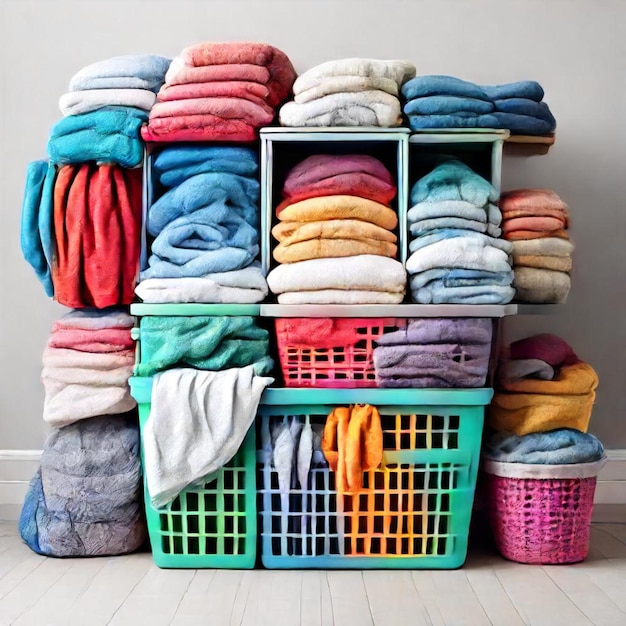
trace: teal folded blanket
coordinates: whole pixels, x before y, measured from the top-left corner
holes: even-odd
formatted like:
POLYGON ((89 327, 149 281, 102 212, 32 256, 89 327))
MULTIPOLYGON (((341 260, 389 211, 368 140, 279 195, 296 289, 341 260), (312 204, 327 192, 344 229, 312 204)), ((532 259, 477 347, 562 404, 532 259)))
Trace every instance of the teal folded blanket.
POLYGON ((436 95, 465 97, 488 101, 491 99, 482 88, 471 82, 462 80, 456 77, 441 75, 428 75, 414 78, 405 83, 401 89, 402 96, 407 100, 411 100, 417 98, 436 95))
POLYGON ((487 86, 482 86, 482 89, 491 101, 512 98, 523 98, 533 100, 537 102, 541 101, 544 96, 544 90, 538 82, 534 81, 520 81, 501 85, 487 86))
POLYGON ((140 376, 152 376, 158 372, 176 367, 192 367, 205 370, 216 371, 253 365, 255 375, 266 375, 273 369, 273 362, 269 354, 269 332, 258 326, 254 317, 246 316, 235 317, 217 316, 204 316, 186 317, 168 316, 166 317, 145 317, 141 319, 140 332, 141 362, 135 366, 135 375, 140 376))
POLYGON ((168 147, 159 152, 153 160, 153 173, 163 186, 169 188, 178 186, 186 180, 198 174, 209 173, 223 173, 255 178, 258 171, 258 158, 257 151, 247 147, 239 146, 204 146, 185 145, 168 147))
POLYGON ((53 194, 57 168, 45 161, 35 161, 28 164, 25 188, 22 207, 20 240, 22 253, 27 262, 33 267, 38 278, 43 285, 47 296, 51 297, 55 294, 51 274, 54 250, 53 194))
POLYGON ((414 130, 427 129, 468 128, 501 128, 500 123, 496 117, 492 114, 482 114, 457 112, 453 114, 427 115, 408 115, 409 127, 414 130))
POLYGON ((48 143, 48 154, 53 163, 64 164, 82 163, 93 161, 104 163, 116 163, 124 167, 132 168, 142 164, 144 145, 140 135, 140 127, 149 119, 146 112, 130 107, 105 107, 100 109, 83 114, 64 117, 53 126, 48 143))
POLYGON ((512 134, 525 135, 543 135, 548 134, 554 131, 556 126, 556 122, 552 122, 532 116, 505 112, 499 111, 495 111, 492 115, 497 121, 495 128, 509 129, 512 134))
POLYGON ((488 114, 494 110, 494 103, 480 99, 463 96, 441 95, 418 97, 407 102, 404 108, 405 115, 446 115, 458 113, 488 114))

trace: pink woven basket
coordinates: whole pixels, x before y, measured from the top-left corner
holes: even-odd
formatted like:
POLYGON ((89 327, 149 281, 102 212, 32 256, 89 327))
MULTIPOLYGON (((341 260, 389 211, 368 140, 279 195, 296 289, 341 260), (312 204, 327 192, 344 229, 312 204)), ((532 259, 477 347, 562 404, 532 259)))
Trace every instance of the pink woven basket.
POLYGON ((487 462, 485 469, 487 499, 490 521, 497 549, 507 559, 522 563, 549 564, 562 564, 578 562, 585 559, 589 550, 590 527, 597 474, 607 460, 582 464, 576 466, 535 466, 534 474, 539 471, 559 473, 557 468, 576 468, 577 477, 552 477, 548 478, 503 476, 495 473, 523 472, 521 464, 487 462), (509 466, 509 471, 500 471, 503 466, 509 466))

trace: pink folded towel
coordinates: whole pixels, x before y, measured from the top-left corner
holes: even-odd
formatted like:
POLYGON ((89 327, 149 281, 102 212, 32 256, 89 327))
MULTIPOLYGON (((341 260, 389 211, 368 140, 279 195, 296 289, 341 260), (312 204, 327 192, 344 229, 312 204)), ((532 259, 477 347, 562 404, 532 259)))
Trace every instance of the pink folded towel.
POLYGON ((244 81, 257 83, 266 87, 270 79, 270 74, 267 68, 251 64, 225 64, 223 65, 217 65, 196 67, 192 67, 181 65, 173 71, 168 74, 165 86, 232 81, 244 81))
POLYGON ((270 96, 270 92, 266 85, 250 81, 229 80, 223 81, 191 83, 172 85, 163 85, 157 96, 158 102, 165 102, 177 100, 194 99, 198 98, 229 97, 245 98, 253 102, 267 102, 270 96))
POLYGON ((504 233, 506 234, 518 231, 534 231, 549 232, 561 229, 565 224, 565 220, 553 217, 521 217, 505 220, 503 220, 502 227, 504 233))
POLYGON ((59 328, 53 329, 53 332, 48 342, 48 346, 54 348, 65 348, 83 352, 102 353, 119 352, 125 350, 132 350, 134 342, 131 337, 130 329, 117 328, 95 329, 59 328))

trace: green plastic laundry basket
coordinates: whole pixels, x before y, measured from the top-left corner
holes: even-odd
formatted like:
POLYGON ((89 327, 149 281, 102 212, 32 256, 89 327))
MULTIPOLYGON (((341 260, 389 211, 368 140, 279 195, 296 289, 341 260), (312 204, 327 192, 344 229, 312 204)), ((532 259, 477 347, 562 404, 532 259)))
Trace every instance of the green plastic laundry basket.
MULTIPOLYGON (((156 509, 151 505, 149 492, 144 476, 145 510, 154 563, 161 568, 183 568, 250 569, 254 567, 256 559, 257 534, 256 486, 255 473, 256 451, 254 429, 251 429, 239 451, 229 463, 214 474, 211 480, 199 486, 189 488, 182 492, 173 502, 162 509, 156 509)), ((131 391, 139 406, 140 427, 142 432, 150 413, 152 384, 152 377, 132 377, 130 381, 131 391)))

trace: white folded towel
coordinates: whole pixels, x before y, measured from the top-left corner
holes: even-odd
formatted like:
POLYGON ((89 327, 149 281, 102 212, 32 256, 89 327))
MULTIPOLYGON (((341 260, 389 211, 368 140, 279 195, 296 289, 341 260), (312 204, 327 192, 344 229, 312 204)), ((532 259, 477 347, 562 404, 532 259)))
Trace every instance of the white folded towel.
POLYGON ((380 90, 388 93, 394 96, 398 97, 399 93, 399 84, 394 80, 386 77, 344 75, 340 76, 334 76, 321 79, 319 83, 308 88, 296 94, 294 97, 295 102, 302 104, 322 97, 330 94, 343 92, 346 93, 375 90, 380 90))
POLYGON ((324 289, 323 290, 311 291, 286 292, 278 295, 277 299, 279 304, 398 304, 402 302, 404 298, 404 293, 400 292, 367 291, 363 290, 356 290, 324 289))
POLYGON ((500 226, 502 219, 502 215, 499 208, 493 204, 489 204, 485 207, 480 207, 470 202, 459 200, 446 200, 448 201, 422 202, 416 204, 409 209, 407 216, 409 224, 420 220, 445 217, 457 217, 475 221, 488 222, 496 226, 500 226))
POLYGON ((557 237, 549 237, 545 238, 541 238, 525 240, 517 240, 512 242, 513 252, 514 256, 548 256, 567 257, 571 256, 574 250, 574 245, 570 240, 557 237))
POLYGON ((156 94, 152 91, 140 89, 94 89, 69 92, 61 96, 59 100, 59 107, 64 116, 76 115, 96 110, 108 106, 125 106, 138 108, 149 112, 156 100, 156 94))

